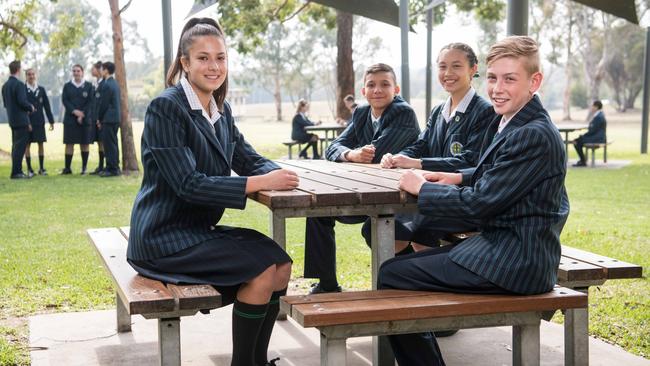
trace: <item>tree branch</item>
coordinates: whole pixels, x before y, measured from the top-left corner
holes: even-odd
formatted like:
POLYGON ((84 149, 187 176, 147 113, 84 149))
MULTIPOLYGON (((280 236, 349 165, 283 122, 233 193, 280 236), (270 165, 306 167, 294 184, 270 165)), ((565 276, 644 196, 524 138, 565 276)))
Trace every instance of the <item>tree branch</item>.
POLYGON ((8 23, 4 21, 0 21, 0 26, 2 26, 10 29, 24 40, 22 42, 20 45, 20 48, 24 47, 28 40, 27 36, 16 26, 12 24, 8 23))
POLYGON ((118 13, 121 15, 124 11, 126 11, 129 6, 131 5, 132 1, 133 0, 129 0, 128 3, 121 8, 118 13))
POLYGON ((291 19, 299 13, 309 5, 310 5, 311 1, 308 1, 305 3, 298 9, 292 14, 283 20, 282 19, 281 24, 283 24, 287 21, 291 19))

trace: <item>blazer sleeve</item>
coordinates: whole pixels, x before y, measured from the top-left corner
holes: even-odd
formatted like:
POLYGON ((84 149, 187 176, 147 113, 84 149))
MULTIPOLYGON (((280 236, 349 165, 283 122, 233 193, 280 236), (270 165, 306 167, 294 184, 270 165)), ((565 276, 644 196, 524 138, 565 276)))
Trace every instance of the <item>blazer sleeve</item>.
POLYGON ((483 166, 484 172, 471 186, 440 185, 433 183, 425 183, 419 192, 418 205, 420 212, 426 215, 455 217, 473 219, 485 219, 498 214, 517 202, 549 175, 562 173, 551 171, 549 159, 551 152, 549 148, 549 137, 539 131, 532 129, 522 129, 517 133, 513 133, 499 148, 493 165, 483 166))
POLYGON ((27 98, 26 87, 24 84, 19 84, 16 92, 17 102, 18 106, 23 110, 27 112, 32 112, 32 104, 30 103, 29 102, 27 98))
MULTIPOLYGON (((112 102, 114 92, 113 88, 109 85, 105 85, 102 89, 97 110, 97 120, 101 123, 103 123, 110 105, 111 100, 112 102)), ((107 80, 103 82, 108 82, 107 80)))
POLYGON ((54 118, 51 110, 51 106, 46 92, 45 89, 41 87, 41 91, 43 96, 43 106, 49 122, 51 124, 55 123, 54 122, 54 118))
POLYGON ((62 97, 62 104, 64 105, 66 113, 70 115, 72 115, 72 111, 76 109, 74 107, 70 100, 68 83, 67 85, 67 82, 63 87, 61 99, 62 97))
POLYGON ((389 120, 381 122, 387 126, 381 132, 380 136, 371 143, 375 146, 375 156, 372 163, 378 163, 385 153, 397 153, 401 151, 406 147, 417 140, 420 130, 415 113, 410 107, 399 109, 396 113, 384 116, 389 120))
POLYGON ((293 121, 296 125, 304 129, 304 127, 310 126, 314 125, 314 123, 310 121, 305 117, 299 114, 296 114, 293 121))
MULTIPOLYGON (((355 125, 355 119, 353 118, 351 123, 347 127, 328 147, 325 152, 326 159, 330 161, 342 161, 341 156, 346 151, 357 148, 359 144, 359 138, 357 135, 355 125)), ((355 110, 355 114, 356 113, 359 109, 355 110)))
POLYGON ((435 129, 435 122, 437 119, 440 108, 435 108, 430 114, 425 130, 420 134, 418 138, 413 144, 402 150, 399 154, 407 156, 413 158, 419 158, 430 155, 429 148, 428 150, 429 142, 433 137, 435 129))
POLYGON ((480 156, 481 148, 487 129, 496 115, 491 105, 479 114, 469 127, 468 131, 467 142, 463 152, 455 156, 446 158, 440 157, 430 157, 422 159, 422 166, 424 170, 432 171, 451 172, 472 167, 477 164, 480 156))
POLYGON ((172 100, 168 98, 155 98, 149 106, 145 116, 145 130, 143 134, 143 141, 150 150, 154 161, 162 177, 180 199, 192 204, 216 208, 233 208, 244 209, 246 202, 246 196, 245 191, 247 178, 239 176, 209 176, 196 170, 196 159, 192 150, 186 143, 188 125, 191 123, 191 118, 187 113, 183 113, 180 107, 172 100))
MULTIPOLYGON (((247 142, 234 123, 232 123, 233 156, 232 161, 232 170, 241 176, 261 175, 280 168, 276 163, 258 154, 252 146, 247 142)), ((230 107, 227 103, 224 108, 226 109, 226 113, 232 120, 230 107)))

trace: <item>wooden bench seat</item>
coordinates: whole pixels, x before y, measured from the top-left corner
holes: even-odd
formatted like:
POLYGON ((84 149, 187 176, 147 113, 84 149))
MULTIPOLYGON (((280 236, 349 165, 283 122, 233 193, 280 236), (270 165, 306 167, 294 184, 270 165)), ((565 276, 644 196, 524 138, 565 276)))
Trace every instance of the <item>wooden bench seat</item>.
POLYGON ((283 142, 283 145, 287 146, 288 150, 288 159, 292 159, 292 149, 294 145, 297 145, 298 147, 298 152, 300 152, 302 148, 302 143, 299 142, 294 140, 290 140, 292 141, 287 141, 283 142))
POLYGON ((178 285, 168 284, 140 276, 128 263, 126 259, 128 228, 121 230, 114 228, 90 229, 87 232, 91 242, 99 255, 115 286, 116 292, 117 332, 131 332, 131 315, 141 315, 147 319, 158 319, 158 331, 159 365, 181 365, 180 350, 180 316, 191 316, 201 312, 205 313, 221 306, 221 295, 213 287, 206 285, 178 285))
MULTIPOLYGON (((441 329, 457 329, 513 325, 513 365, 539 365, 540 350, 539 326, 544 314, 560 309, 586 308, 588 303, 586 294, 557 286, 553 291, 545 294, 529 296, 457 294, 450 293, 392 290, 382 290, 281 297, 281 309, 304 327, 316 327, 321 333, 321 365, 340 366, 346 364, 346 339, 351 337, 384 335, 419 332, 441 329)), ((588 358, 588 354, 579 354, 571 357, 588 358)), ((568 350, 582 352, 582 348, 568 350)))
POLYGON ((603 148, 603 159, 604 163, 607 163, 607 146, 613 143, 613 141, 608 141, 610 142, 600 143, 584 143, 583 146, 586 151, 586 155, 585 156, 586 160, 589 160, 589 153, 591 150, 591 161, 590 166, 593 167, 595 166, 595 150, 599 148, 603 148))

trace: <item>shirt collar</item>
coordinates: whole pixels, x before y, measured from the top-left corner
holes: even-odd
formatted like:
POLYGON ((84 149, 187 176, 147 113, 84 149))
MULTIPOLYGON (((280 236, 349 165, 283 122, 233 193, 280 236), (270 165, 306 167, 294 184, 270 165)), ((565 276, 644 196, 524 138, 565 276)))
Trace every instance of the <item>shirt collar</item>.
POLYGON ((27 88, 32 92, 36 92, 38 88, 38 84, 34 84, 32 85, 28 83, 26 83, 27 88))
POLYGON ((450 122, 452 117, 457 113, 465 113, 471 101, 476 93, 475 89, 472 87, 470 87, 455 109, 450 112, 451 104, 451 97, 448 97, 443 107, 442 114, 443 117, 446 122, 450 122))
POLYGON ((71 79, 71 83, 76 87, 78 88, 82 86, 83 86, 83 85, 85 81, 83 78, 79 84, 76 83, 74 79, 71 79))
POLYGON ((214 129, 214 126, 221 117, 221 115, 218 110, 214 97, 211 97, 209 107, 211 113, 209 115, 203 107, 197 95, 188 81, 184 75, 180 80, 181 85, 184 91, 191 109, 194 110, 201 110, 203 117, 209 122, 214 129))
POLYGON ((515 113, 508 119, 505 118, 505 116, 502 116, 502 118, 498 127, 497 133, 501 133, 502 131, 506 126, 513 118, 515 116, 520 112, 527 103, 526 103, 515 113))

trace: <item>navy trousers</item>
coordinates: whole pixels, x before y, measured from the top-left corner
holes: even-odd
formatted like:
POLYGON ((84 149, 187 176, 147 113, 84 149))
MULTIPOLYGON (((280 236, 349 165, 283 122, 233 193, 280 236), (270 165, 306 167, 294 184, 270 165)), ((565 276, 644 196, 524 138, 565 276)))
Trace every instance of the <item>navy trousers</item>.
POLYGON ((119 151, 117 135, 119 125, 118 123, 110 124, 101 124, 101 138, 104 148, 105 157, 106 161, 106 166, 105 170, 112 173, 119 173, 119 151))
MULTIPOLYGON (((381 266, 378 277, 378 289, 394 289, 484 294, 505 294, 510 293, 448 259, 448 253, 454 246, 444 246, 390 259, 381 266)), ((391 335, 389 340, 399 365, 406 366, 433 366, 445 365, 441 352, 433 332, 391 335)))
MULTIPOLYGON (((449 234, 466 232, 478 230, 480 224, 479 220, 425 216, 418 213, 412 214, 399 214, 395 215, 395 240, 410 241, 423 245, 431 247, 436 247, 440 245, 439 240, 444 238, 449 234)), ((362 234, 368 246, 371 246, 371 221, 369 218, 364 224, 362 228, 362 234)))
POLYGON ((12 132, 12 165, 11 176, 23 173, 22 168, 22 162, 29 140, 29 135, 28 126, 13 128, 11 128, 12 132))
POLYGON ((311 217, 306 219, 305 249, 304 268, 304 278, 320 278, 321 284, 325 283, 328 286, 335 286, 338 284, 336 276, 336 241, 334 228, 336 221, 347 224, 356 224, 365 222, 368 218, 367 216, 344 216, 340 217, 311 217))

